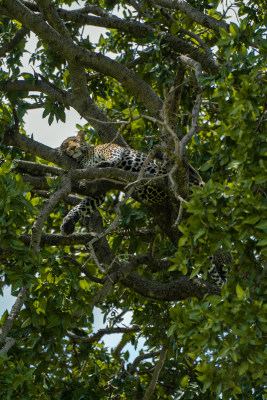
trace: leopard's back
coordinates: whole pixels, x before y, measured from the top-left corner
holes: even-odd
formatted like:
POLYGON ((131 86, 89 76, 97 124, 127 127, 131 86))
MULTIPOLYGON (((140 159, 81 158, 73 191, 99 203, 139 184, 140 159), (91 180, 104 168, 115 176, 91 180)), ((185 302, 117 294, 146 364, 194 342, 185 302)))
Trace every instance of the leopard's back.
MULTIPOLYGON (((83 135, 79 134, 75 137, 70 137, 63 141, 59 149, 62 152, 73 158, 80 163, 83 168, 96 167, 94 166, 104 167, 108 166, 139 173, 147 159, 147 154, 131 149, 122 147, 116 144, 112 143, 101 144, 96 146, 90 146, 85 143, 83 135)), ((155 160, 151 160, 147 164, 144 171, 145 174, 156 175, 162 174, 166 172, 161 166, 159 162, 155 160)))

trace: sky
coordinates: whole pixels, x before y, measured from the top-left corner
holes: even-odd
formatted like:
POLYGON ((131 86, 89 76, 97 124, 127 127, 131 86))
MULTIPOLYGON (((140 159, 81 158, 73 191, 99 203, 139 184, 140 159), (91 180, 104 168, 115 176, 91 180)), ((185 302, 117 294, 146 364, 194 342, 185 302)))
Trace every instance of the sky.
MULTIPOLYGON (((25 123, 25 129, 28 135, 32 135, 35 140, 53 148, 60 146, 63 140, 70 136, 76 135, 77 131, 76 124, 83 125, 86 121, 80 117, 80 116, 74 109, 66 110, 66 122, 64 123, 60 121, 58 122, 54 121, 50 127, 48 123, 48 118, 42 119, 43 109, 37 109, 35 110, 30 110, 24 119, 25 123)), ((7 308, 10 311, 16 297, 11 296, 10 288, 5 288, 3 297, 0 296, 0 317, 7 308)), ((24 72, 28 72, 32 73, 33 71, 28 62, 31 53, 35 50, 37 39, 32 33, 31 38, 27 46, 29 53, 24 56, 24 72)), ((95 27, 88 27, 84 34, 89 34, 90 39, 93 43, 97 43, 101 34, 105 34, 106 29, 95 27)), ((105 344, 112 347, 120 340, 121 335, 109 335, 105 340, 105 344)), ((95 326, 97 330, 105 327, 103 323, 100 310, 98 309, 95 314, 95 326)), ((236 22, 236 17, 234 12, 229 12, 230 20, 227 22, 236 22)), ((224 0, 224 7, 227 6, 233 2, 232 0, 224 0)), ((116 16, 122 16, 122 12, 116 12, 116 16)), ((128 316, 125 322, 126 326, 128 321, 131 316, 128 316)), ((130 346, 128 346, 128 350, 130 350, 130 346)), ((75 8, 78 8, 77 4, 75 8)), ((108 56, 112 56, 109 53, 108 56)))

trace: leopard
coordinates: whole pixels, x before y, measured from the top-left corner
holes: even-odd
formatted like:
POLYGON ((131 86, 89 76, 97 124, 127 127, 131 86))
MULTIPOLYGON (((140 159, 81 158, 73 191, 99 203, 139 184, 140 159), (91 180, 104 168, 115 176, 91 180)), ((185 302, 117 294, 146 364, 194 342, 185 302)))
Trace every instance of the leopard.
MULTIPOLYGON (((81 130, 77 135, 65 139, 57 150, 61 153, 65 154, 77 161, 82 168, 89 168, 94 167, 98 168, 113 167, 132 172, 140 172, 146 162, 144 173, 145 177, 163 176, 167 174, 167 170, 162 163, 162 156, 151 160, 147 162, 147 154, 140 151, 118 145, 114 143, 107 143, 94 146, 89 146, 85 140, 85 133, 81 130)), ((82 218, 90 216, 96 209, 104 203, 105 198, 105 194, 98 194, 93 197, 89 196, 85 197, 78 205, 70 210, 63 220, 60 229, 61 234, 65 236, 73 233, 76 225, 82 218)), ((138 197, 146 203, 159 205, 163 206, 169 204, 170 200, 168 194, 159 188, 146 184, 141 187, 134 190, 138 197)), ((213 283, 220 287, 226 282, 226 275, 223 269, 225 263, 220 257, 216 255, 209 257, 212 266, 208 269, 208 273, 213 283)), ((189 164, 189 184, 192 185, 204 186, 205 184, 196 170, 189 164)))
MULTIPOLYGON (((85 169, 93 167, 101 168, 108 167, 113 167, 127 171, 136 172, 140 172, 144 164, 147 160, 148 155, 140 151, 118 145, 114 143, 107 143, 94 146, 89 146, 85 141, 85 133, 81 130, 76 136, 70 137, 64 140, 58 150, 74 159, 85 169)), ((77 206, 70 210, 64 219, 60 229, 62 235, 68 235, 72 234, 78 221, 94 212, 104 201, 105 196, 101 194, 93 197, 88 196, 81 201, 77 206)), ((149 204, 161 206, 167 205, 170 201, 168 194, 161 189, 147 184, 135 189, 135 193, 140 200, 149 204)), ((163 176, 167 174, 167 171, 160 159, 155 158, 146 163, 144 170, 144 176, 148 177, 163 176)), ((201 177, 190 165, 189 172, 189 176, 190 184, 195 184, 204 185, 201 177)))

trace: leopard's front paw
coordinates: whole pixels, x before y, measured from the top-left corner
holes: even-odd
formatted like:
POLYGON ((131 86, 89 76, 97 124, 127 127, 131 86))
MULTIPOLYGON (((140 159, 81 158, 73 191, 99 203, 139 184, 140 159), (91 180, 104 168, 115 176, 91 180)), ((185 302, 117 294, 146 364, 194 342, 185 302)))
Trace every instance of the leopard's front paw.
POLYGON ((66 219, 66 217, 63 221, 62 226, 61 224, 60 230, 61 234, 65 236, 68 235, 72 234, 74 231, 76 222, 72 219, 66 219))

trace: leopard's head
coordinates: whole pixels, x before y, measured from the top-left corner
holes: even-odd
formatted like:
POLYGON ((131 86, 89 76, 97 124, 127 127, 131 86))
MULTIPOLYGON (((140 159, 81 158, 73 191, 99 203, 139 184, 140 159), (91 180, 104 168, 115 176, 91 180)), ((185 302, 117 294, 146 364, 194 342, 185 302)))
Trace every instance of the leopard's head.
POLYGON ((85 141, 85 133, 81 130, 77 135, 77 136, 70 137, 64 140, 60 146, 60 147, 56 149, 75 159, 76 161, 81 162, 81 161, 84 157, 85 152, 88 151, 88 146, 85 141))

